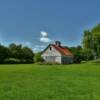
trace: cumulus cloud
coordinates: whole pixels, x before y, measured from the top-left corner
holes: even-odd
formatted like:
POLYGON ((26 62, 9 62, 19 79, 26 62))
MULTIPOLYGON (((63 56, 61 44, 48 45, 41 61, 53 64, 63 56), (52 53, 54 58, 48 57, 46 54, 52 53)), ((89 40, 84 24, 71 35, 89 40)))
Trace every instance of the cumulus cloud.
POLYGON ((50 39, 46 37, 41 37, 40 40, 42 42, 46 42, 44 43, 51 42, 51 39, 50 39))
POLYGON ((41 30, 40 35, 41 33, 40 42, 47 43, 51 42, 51 39, 49 37, 47 32, 42 31, 41 30))
POLYGON ((40 32, 40 33, 42 37, 48 37, 48 33, 43 31, 40 32))
POLYGON ((40 31, 40 38, 39 39, 41 43, 38 44, 39 44, 34 46, 33 50, 34 52, 40 52, 40 51, 43 51, 46 47, 45 43, 50 43, 51 42, 51 39, 49 38, 49 35, 48 32, 45 32, 45 31, 40 31), (43 43, 43 44, 42 43, 43 43), (40 44, 40 45, 39 45, 40 44), (42 45, 41 45, 42 44, 42 45))

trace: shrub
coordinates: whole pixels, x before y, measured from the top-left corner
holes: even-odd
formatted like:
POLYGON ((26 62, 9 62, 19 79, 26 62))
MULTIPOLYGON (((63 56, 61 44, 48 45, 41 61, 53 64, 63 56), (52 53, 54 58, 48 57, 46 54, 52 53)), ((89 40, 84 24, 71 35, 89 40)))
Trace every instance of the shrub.
POLYGON ((95 63, 100 64, 100 59, 99 59, 92 61, 92 63, 95 63))
POLYGON ((11 64, 17 64, 22 62, 18 59, 14 58, 7 58, 9 59, 6 59, 5 58, 4 63, 11 64))
POLYGON ((77 56, 75 56, 74 59, 74 63, 81 63, 81 58, 77 56))
POLYGON ((37 53, 35 53, 34 57, 34 61, 35 63, 39 63, 42 62, 40 63, 44 62, 44 60, 41 56, 41 53, 39 52, 37 53))

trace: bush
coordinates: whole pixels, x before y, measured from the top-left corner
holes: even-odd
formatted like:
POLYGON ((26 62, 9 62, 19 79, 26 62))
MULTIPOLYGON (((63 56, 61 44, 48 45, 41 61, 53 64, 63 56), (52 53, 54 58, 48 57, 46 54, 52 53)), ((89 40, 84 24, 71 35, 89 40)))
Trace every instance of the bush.
POLYGON ((100 59, 98 59, 93 61, 91 62, 93 63, 100 64, 100 59))
POLYGON ((8 58, 4 60, 4 63, 7 64, 26 64, 33 63, 33 60, 28 60, 24 59, 26 60, 23 59, 23 60, 15 58, 8 58))
POLYGON ((22 62, 18 59, 14 58, 9 58, 7 59, 6 60, 5 58, 4 63, 9 64, 18 64, 22 62))
POLYGON ((81 63, 81 58, 77 56, 75 56, 74 59, 74 63, 81 63))
POLYGON ((4 63, 4 60, 8 58, 9 58, 10 52, 8 48, 2 45, 0 45, 0 64, 4 63))
POLYGON ((39 63, 42 62, 40 63, 44 62, 44 60, 41 56, 41 53, 39 52, 37 53, 35 53, 34 57, 34 61, 35 63, 39 63))
POLYGON ((6 47, 2 45, 0 45, 0 64, 9 63, 13 64, 14 63, 33 63, 34 61, 33 56, 34 58, 34 54, 31 48, 25 47, 24 47, 21 45, 17 45, 13 43, 14 44, 10 44, 9 47, 6 47))

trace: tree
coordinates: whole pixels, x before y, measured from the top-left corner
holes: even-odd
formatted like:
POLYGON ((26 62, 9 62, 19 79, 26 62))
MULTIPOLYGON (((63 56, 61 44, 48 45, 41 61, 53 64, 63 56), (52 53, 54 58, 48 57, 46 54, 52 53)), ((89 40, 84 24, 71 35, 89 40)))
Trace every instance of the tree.
POLYGON ((9 57, 14 58, 20 59, 22 55, 22 45, 17 45, 13 43, 9 45, 9 49, 11 53, 11 56, 9 57))
POLYGON ((80 46, 76 46, 78 47, 71 47, 69 48, 74 55, 74 62, 76 63, 80 63, 83 58, 82 55, 82 47, 80 46))
POLYGON ((16 58, 18 60, 19 58, 20 62, 21 63, 32 63, 33 62, 33 58, 34 54, 32 50, 30 48, 26 47, 22 47, 22 45, 17 45, 13 43, 14 44, 10 44, 9 47, 10 53, 11 51, 11 56, 9 57, 14 58, 16 58))
POLYGON ((86 31, 84 31, 84 36, 83 36, 83 50, 85 55, 86 54, 87 55, 87 58, 91 58, 92 57, 93 58, 95 59, 95 58, 100 56, 100 24, 97 24, 96 26, 91 29, 91 30, 86 30, 86 31), (90 57, 91 56, 91 57, 90 57), (92 56, 93 56, 93 57, 92 56))
POLYGON ((35 53, 34 58, 34 62, 42 62, 43 60, 42 56, 41 58, 41 53, 39 52, 37 53, 35 53))
POLYGON ((93 57, 93 46, 92 35, 91 31, 87 30, 84 31, 83 42, 83 53, 85 60, 89 60, 93 58, 92 55, 93 57))
POLYGON ((88 49, 92 49, 93 42, 92 41, 92 34, 89 30, 85 30, 84 32, 83 41, 83 48, 88 49))
POLYGON ((0 45, 0 63, 4 63, 4 61, 7 57, 8 59, 10 55, 10 52, 8 48, 2 45, 0 45))
POLYGON ((32 63, 34 62, 34 58, 33 60, 34 57, 34 54, 32 50, 31 49, 27 47, 23 47, 22 50, 22 56, 21 60, 25 62, 32 63))
POLYGON ((34 55, 33 51, 29 48, 28 47, 24 47, 20 44, 21 45, 17 45, 13 43, 8 46, 10 47, 6 47, 2 45, 0 45, 0 63, 33 63, 33 59, 34 55))
POLYGON ((91 32, 92 32, 93 40, 93 45, 94 51, 98 57, 99 55, 100 57, 100 23, 98 24, 93 28, 91 32))

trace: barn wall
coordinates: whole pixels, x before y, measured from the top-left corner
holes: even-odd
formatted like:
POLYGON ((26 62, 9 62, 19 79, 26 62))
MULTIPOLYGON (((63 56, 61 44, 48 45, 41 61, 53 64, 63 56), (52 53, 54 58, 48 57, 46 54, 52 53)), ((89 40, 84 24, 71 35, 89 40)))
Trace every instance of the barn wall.
POLYGON ((61 60, 63 64, 73 63, 73 57, 69 56, 62 56, 62 59, 61 60))
POLYGON ((55 63, 60 63, 61 65, 61 57, 59 56, 43 56, 43 58, 46 62, 55 63))
POLYGON ((43 56, 61 56, 61 55, 53 46, 49 46, 51 47, 48 47, 46 51, 41 55, 43 56))
POLYGON ((43 59, 47 62, 56 63, 64 64, 73 63, 73 57, 69 56, 62 56, 53 46, 49 46, 51 47, 48 47, 46 51, 41 55, 43 59))
POLYGON ((52 46, 48 47, 48 48, 42 55, 43 59, 47 62, 50 62, 61 63, 61 54, 52 46))
POLYGON ((56 62, 61 64, 63 62, 61 61, 62 57, 61 56, 57 56, 59 57, 56 57, 56 62))

